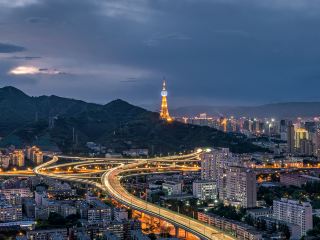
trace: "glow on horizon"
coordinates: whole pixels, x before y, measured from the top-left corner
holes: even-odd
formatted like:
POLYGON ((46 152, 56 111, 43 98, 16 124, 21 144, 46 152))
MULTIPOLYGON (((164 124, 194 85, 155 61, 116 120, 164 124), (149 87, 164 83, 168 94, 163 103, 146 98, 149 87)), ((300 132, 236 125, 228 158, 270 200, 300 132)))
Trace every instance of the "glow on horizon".
POLYGON ((45 74, 52 75, 61 74, 61 72, 55 69, 44 69, 32 66, 19 66, 14 68, 9 71, 9 74, 16 75, 28 75, 45 74))

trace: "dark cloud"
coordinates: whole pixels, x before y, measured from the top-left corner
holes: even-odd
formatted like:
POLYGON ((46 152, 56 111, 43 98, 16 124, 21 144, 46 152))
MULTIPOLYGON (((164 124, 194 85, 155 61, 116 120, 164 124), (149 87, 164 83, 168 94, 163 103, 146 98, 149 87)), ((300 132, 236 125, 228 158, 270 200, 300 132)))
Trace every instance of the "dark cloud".
POLYGON ((16 86, 34 95, 53 94, 66 96, 104 103, 116 98, 124 98, 134 103, 152 106, 154 110, 159 106, 162 75, 167 77, 170 105, 178 106, 193 104, 254 104, 279 101, 320 101, 318 92, 320 82, 316 80, 319 73, 320 42, 320 2, 315 0, 271 0, 267 1, 245 0, 105 0, 41 0, 19 0, 19 6, 12 0, 9 7, 0 8, 1 33, 0 42, 18 43, 27 48, 25 56, 41 56, 41 58, 18 58, 1 60, 0 68, 8 79, 15 77, 6 74, 10 69, 28 65, 41 69, 46 68, 69 73, 52 76, 48 74, 36 74, 34 85, 21 85, 15 82, 16 86))
POLYGON ((0 53, 11 53, 25 51, 25 48, 23 47, 11 44, 4 43, 0 43, 0 53))
POLYGON ((137 83, 139 80, 135 77, 130 77, 124 80, 120 80, 120 82, 125 83, 137 83))
POLYGON ((27 22, 36 24, 41 23, 45 23, 49 20, 47 18, 43 17, 31 17, 26 19, 27 22))
POLYGON ((22 60, 32 60, 39 59, 42 57, 36 56, 14 56, 10 57, 11 59, 22 60))
POLYGON ((178 33, 160 34, 158 33, 153 35, 152 37, 144 41, 144 42, 147 46, 152 47, 158 46, 161 42, 162 41, 178 40, 178 41, 182 40, 183 41, 192 39, 188 36, 187 36, 184 34, 177 32, 178 33))

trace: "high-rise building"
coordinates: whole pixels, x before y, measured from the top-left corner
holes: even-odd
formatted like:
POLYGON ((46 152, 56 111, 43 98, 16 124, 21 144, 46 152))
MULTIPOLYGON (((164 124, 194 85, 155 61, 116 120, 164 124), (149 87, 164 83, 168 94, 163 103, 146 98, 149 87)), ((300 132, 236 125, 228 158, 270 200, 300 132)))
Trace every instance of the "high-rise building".
POLYGON ((315 133, 313 135, 313 140, 312 138, 314 145, 314 153, 318 158, 319 160, 320 156, 320 131, 318 128, 315 133))
MULTIPOLYGON (((202 154, 201 163, 201 175, 202 181, 215 183, 217 190, 219 199, 228 203, 241 206, 247 208, 256 207, 256 198, 257 194, 256 187, 256 176, 254 172, 244 168, 241 159, 235 156, 226 148, 221 149, 209 149, 202 154)), ((205 198, 209 191, 208 186, 203 187, 199 182, 199 184, 193 183, 193 193, 205 198)), ((211 185, 210 191, 213 190, 211 185)))
POLYGON ((201 167, 201 176, 202 180, 212 181, 216 181, 218 191, 219 199, 223 201, 226 197, 227 184, 226 180, 226 174, 230 166, 240 166, 241 162, 239 158, 234 156, 229 150, 228 148, 223 148, 219 149, 211 149, 202 154, 201 167))
POLYGON ((288 198, 283 198, 280 200, 274 200, 273 203, 273 218, 277 219, 278 220, 284 221, 288 223, 295 224, 301 227, 301 235, 296 237, 300 238, 305 235, 307 231, 313 228, 312 211, 312 207, 310 203, 308 202, 303 202, 301 203, 297 201, 291 200, 286 199, 288 198))
POLYGON ((300 154, 304 155, 308 155, 309 156, 314 154, 314 145, 312 141, 312 140, 303 139, 301 140, 300 141, 300 146, 299 151, 300 149, 300 154))
POLYGON ((0 167, 4 169, 7 169, 9 166, 11 161, 11 157, 8 155, 4 155, 0 153, 0 167))
POLYGON ((25 156, 22 150, 16 150, 10 154, 12 164, 16 166, 23 167, 25 164, 25 156))
POLYGON ((43 163, 43 153, 41 151, 37 151, 34 153, 33 160, 33 161, 35 165, 39 165, 43 163))
POLYGON ((304 124, 304 128, 310 133, 312 133, 316 131, 316 122, 314 121, 306 121, 304 124))
POLYGON ((205 152, 201 155, 201 179, 203 180, 212 181, 216 181, 217 179, 217 162, 215 156, 216 158, 215 152, 216 154, 215 150, 212 149, 212 150, 205 152))
POLYGON ((307 130, 303 128, 297 128, 295 131, 295 147, 296 149, 300 149, 301 145, 301 140, 308 140, 309 138, 309 134, 307 130))
POLYGON ((294 153, 295 149, 295 133, 294 126, 291 121, 289 121, 287 131, 287 152, 290 153, 294 153))
POLYGON ((166 83, 164 79, 163 83, 163 87, 161 93, 162 98, 161 107, 160 115, 161 119, 163 119, 169 122, 173 120, 172 119, 169 114, 167 99, 168 91, 167 93, 166 87, 166 83))
POLYGON ((28 147, 26 150, 26 155, 27 159, 32 161, 35 165, 39 165, 43 163, 43 154, 40 149, 40 148, 36 147, 38 146, 34 146, 32 147, 28 147))
POLYGON ((223 199, 230 204, 234 205, 238 205, 245 208, 249 208, 256 207, 257 196, 256 183, 256 175, 254 172, 243 167, 235 166, 230 166, 226 174, 226 197, 223 199))
POLYGON ((251 119, 245 119, 243 123, 243 129, 247 131, 252 132, 253 130, 253 123, 251 119))
POLYGON ((286 120, 280 120, 280 130, 279 128, 280 133, 282 133, 287 131, 287 127, 286 120))
POLYGON ((33 152, 34 151, 36 150, 36 146, 32 146, 34 147, 27 147, 26 150, 26 158, 29 160, 31 160, 33 152))

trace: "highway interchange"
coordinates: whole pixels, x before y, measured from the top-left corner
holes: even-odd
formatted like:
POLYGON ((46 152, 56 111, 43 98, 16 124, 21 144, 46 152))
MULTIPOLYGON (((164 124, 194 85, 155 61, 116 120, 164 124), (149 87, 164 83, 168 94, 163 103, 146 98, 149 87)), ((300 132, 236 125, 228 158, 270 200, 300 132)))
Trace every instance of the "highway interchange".
POLYGON ((126 206, 166 221, 195 235, 202 239, 219 239, 232 240, 236 238, 215 228, 197 220, 148 202, 141 199, 129 193, 121 184, 122 179, 129 176, 136 175, 188 171, 196 171, 200 169, 195 165, 200 159, 201 149, 191 154, 144 159, 118 158, 87 158, 59 156, 53 156, 51 160, 33 169, 34 174, 45 177, 80 183, 93 186, 105 192, 111 197, 126 206), (102 169, 104 164, 108 169, 102 169), (79 170, 86 171, 79 173, 79 170), (63 163, 59 164, 60 159, 63 163))
MULTIPOLYGON (((6 177, 15 176, 31 176, 35 175, 79 183, 93 186, 105 192, 114 199, 124 205, 152 216, 157 217, 187 231, 192 233, 202 239, 220 239, 231 240, 236 238, 222 231, 197 220, 148 202, 129 193, 121 184, 121 180, 129 176, 153 174, 160 174, 185 171, 195 171, 199 170, 198 164, 202 150, 200 149, 191 154, 161 157, 144 159, 122 158, 90 158, 86 157, 52 156, 50 160, 32 169, 24 170, 1 171, 0 176, 6 177)), ((274 168, 263 167, 261 168, 252 168, 260 172, 274 170, 274 168)), ((301 168, 281 168, 280 171, 296 170, 301 168)), ((311 166, 310 168, 319 168, 319 166, 311 166)))

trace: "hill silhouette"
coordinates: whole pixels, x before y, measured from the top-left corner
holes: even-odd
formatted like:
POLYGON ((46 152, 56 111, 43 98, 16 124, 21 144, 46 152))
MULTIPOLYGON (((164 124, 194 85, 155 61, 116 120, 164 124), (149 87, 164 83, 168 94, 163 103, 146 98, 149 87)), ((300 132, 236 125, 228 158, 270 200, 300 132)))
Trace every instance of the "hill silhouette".
POLYGON ((45 149, 59 149, 65 153, 86 152, 85 144, 90 141, 95 142, 119 152, 131 148, 147 148, 153 153, 164 153, 188 150, 198 147, 207 146, 228 147, 235 152, 249 152, 263 150, 251 144, 243 135, 227 134, 212 128, 185 124, 178 122, 168 123, 159 119, 159 114, 144 109, 130 104, 120 99, 115 100, 105 105, 94 104, 72 99, 53 96, 30 97, 18 89, 11 87, 0 88, 0 127, 1 145, 6 146, 12 144, 19 146, 34 144, 40 145, 45 149))

